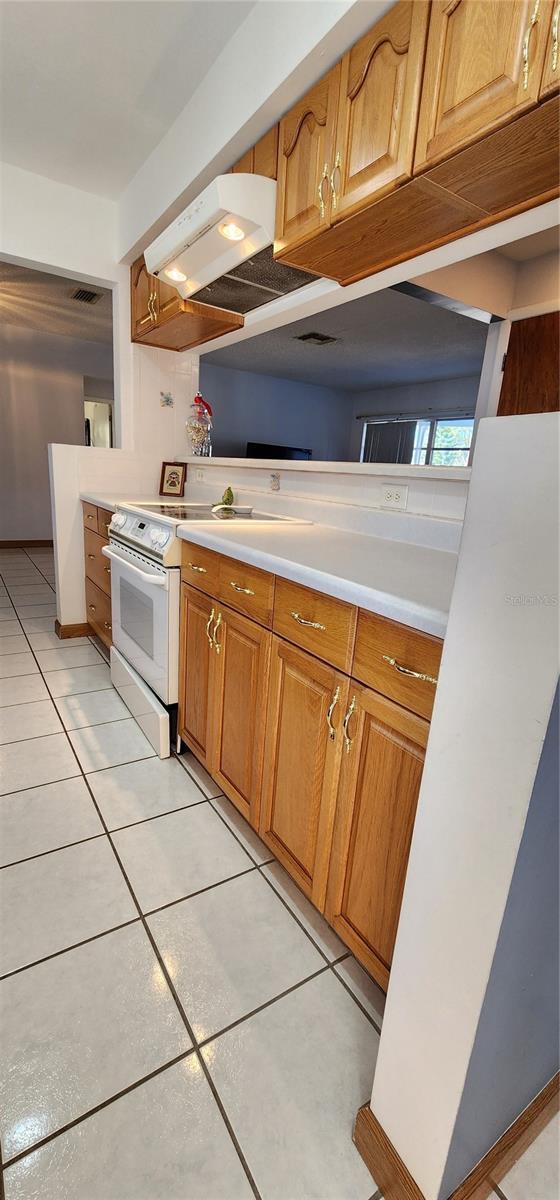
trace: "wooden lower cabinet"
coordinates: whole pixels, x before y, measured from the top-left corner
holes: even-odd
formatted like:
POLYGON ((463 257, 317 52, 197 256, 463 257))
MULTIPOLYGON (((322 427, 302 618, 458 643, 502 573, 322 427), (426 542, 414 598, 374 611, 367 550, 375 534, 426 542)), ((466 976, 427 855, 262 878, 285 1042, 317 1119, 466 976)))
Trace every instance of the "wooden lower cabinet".
POLYGON ((347 700, 349 681, 346 676, 275 636, 272 647, 260 835, 313 903, 322 910, 324 906, 336 799, 337 781, 342 751, 341 722, 347 700))
POLYGON ((109 649, 112 643, 111 604, 111 598, 94 583, 90 578, 86 577, 85 582, 87 622, 93 631, 109 649))
POLYGON ((180 626, 181 630, 179 708, 178 718, 180 735, 202 763, 209 771, 211 766, 211 676, 215 655, 212 642, 212 632, 217 610, 216 601, 183 583, 181 589, 181 607, 180 626))
POLYGON ((328 920, 357 957, 384 989, 387 985, 399 916, 429 728, 428 722, 375 692, 351 680, 350 701, 353 711, 346 730, 347 736, 342 761, 325 912, 328 920))
POLYGON ((258 828, 262 777, 266 707, 268 691, 271 633, 252 620, 221 606, 218 614, 222 619, 217 629, 212 696, 212 736, 211 769, 214 779, 254 828, 258 828))
POLYGON ((85 591, 86 597, 86 614, 87 622, 91 629, 109 649, 112 643, 111 604, 111 570, 109 561, 102 553, 103 548, 108 542, 108 527, 113 514, 108 510, 102 509, 86 501, 82 501, 84 536, 85 591))

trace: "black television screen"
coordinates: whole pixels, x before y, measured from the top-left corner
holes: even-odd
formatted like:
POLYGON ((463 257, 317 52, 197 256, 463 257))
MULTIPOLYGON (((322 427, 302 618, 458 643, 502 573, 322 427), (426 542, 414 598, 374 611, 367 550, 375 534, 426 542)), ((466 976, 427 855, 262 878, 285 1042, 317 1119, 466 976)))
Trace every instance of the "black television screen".
POLYGON ((301 459, 310 460, 313 452, 309 449, 253 442, 247 442, 246 455, 249 458, 276 459, 301 459))

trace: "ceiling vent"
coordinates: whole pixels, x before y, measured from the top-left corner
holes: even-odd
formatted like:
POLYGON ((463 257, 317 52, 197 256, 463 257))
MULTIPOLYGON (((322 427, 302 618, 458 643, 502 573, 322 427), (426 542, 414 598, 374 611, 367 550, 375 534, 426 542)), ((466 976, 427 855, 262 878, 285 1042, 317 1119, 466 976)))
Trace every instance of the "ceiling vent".
POLYGON ((316 332, 310 332, 301 335, 297 335, 294 340, 298 340, 305 343, 310 343, 314 345, 322 346, 328 344, 333 343, 339 340, 338 338, 316 332))
POLYGON ((98 302, 101 298, 102 294, 85 288, 78 288, 73 292, 71 294, 71 299, 83 303, 92 305, 98 302))

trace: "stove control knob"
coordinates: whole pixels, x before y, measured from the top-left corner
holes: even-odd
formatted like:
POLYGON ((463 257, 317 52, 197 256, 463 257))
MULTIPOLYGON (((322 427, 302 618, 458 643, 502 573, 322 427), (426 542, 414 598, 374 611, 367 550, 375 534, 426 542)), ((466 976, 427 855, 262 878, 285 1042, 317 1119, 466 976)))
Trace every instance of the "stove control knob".
POLYGON ((161 531, 159 535, 158 541, 158 545, 163 548, 166 544, 169 539, 170 534, 166 531, 161 531))
POLYGON ((160 535, 160 531, 156 528, 150 528, 149 534, 152 545, 157 546, 159 542, 160 535))
POLYGON ((112 528, 117 529, 121 529, 126 522, 126 516, 121 513, 115 513, 112 518, 111 524, 112 528))

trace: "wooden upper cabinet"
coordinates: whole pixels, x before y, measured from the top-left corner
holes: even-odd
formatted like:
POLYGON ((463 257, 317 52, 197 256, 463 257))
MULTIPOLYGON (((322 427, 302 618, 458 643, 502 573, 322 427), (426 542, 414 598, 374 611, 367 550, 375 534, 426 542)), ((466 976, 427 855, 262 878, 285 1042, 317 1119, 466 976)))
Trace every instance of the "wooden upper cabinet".
POLYGON ((541 84, 540 96, 544 98, 558 91, 560 84, 560 0, 556 0, 551 15, 549 34, 545 54, 545 59, 541 84))
POLYGON ((309 898, 321 910, 324 905, 342 742, 341 723, 348 692, 349 678, 274 636, 271 664, 260 831, 262 837, 309 898))
POLYGON ((330 224, 330 176, 333 169, 340 73, 340 63, 315 85, 281 120, 279 132, 278 177, 275 253, 279 253, 302 242, 330 224))
POLYGON ((154 303, 157 293, 157 279, 148 273, 143 254, 133 265, 131 269, 131 331, 132 341, 143 337, 145 333, 154 327, 157 318, 154 303))
POLYGON ((216 642, 220 649, 215 651, 214 680, 212 694, 212 738, 211 771, 216 781, 242 814, 254 827, 258 829, 262 776, 265 720, 268 686, 271 633, 251 620, 220 606, 221 621, 216 631, 216 642))
POLYGON ((517 321, 512 323, 497 414, 499 416, 509 416, 533 413, 558 411, 560 404, 558 369, 560 358, 560 313, 553 312, 517 321))
POLYGON ((278 142, 278 136, 279 128, 277 123, 255 144, 253 151, 253 173, 260 175, 276 180, 277 176, 278 142))
POLYGON ((552 0, 433 0, 431 12, 414 169, 421 170, 440 161, 499 127, 535 104, 539 98, 552 0))
POLYGON ((412 176, 415 137, 429 9, 428 0, 401 0, 342 59, 334 169, 332 176, 332 219, 337 221, 370 202, 412 176))
POLYGON ((353 952, 382 986, 386 989, 398 923, 429 728, 427 722, 374 692, 351 680, 349 696, 353 714, 346 723, 347 741, 342 761, 325 915, 353 952))

